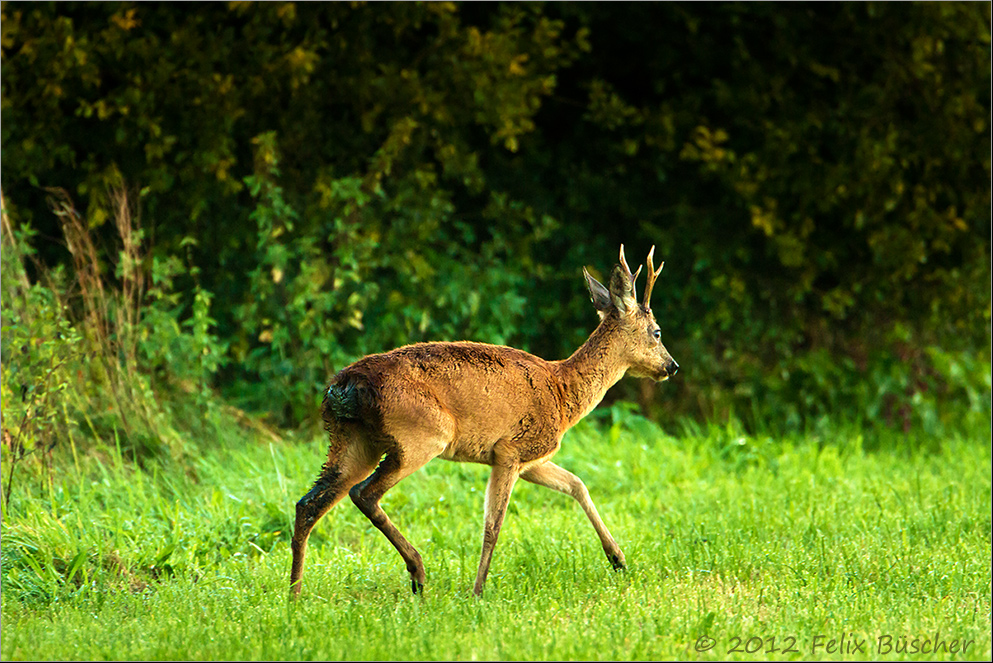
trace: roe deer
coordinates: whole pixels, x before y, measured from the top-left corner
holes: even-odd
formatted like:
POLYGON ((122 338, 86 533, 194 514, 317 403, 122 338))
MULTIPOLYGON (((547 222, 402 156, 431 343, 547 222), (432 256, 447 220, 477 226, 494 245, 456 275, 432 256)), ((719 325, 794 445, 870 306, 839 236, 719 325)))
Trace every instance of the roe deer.
POLYGON ((411 576, 413 593, 422 591, 426 576, 420 555, 394 525, 378 503, 387 491, 433 458, 490 465, 492 469, 485 496, 485 517, 481 558, 474 586, 475 595, 482 591, 513 486, 519 477, 570 495, 579 502, 596 531, 605 552, 615 569, 625 569, 625 557, 602 521, 581 479, 550 461, 559 448, 562 435, 601 401, 606 391, 626 373, 662 381, 677 373, 678 366, 661 342, 661 332, 649 306, 652 288, 663 266, 653 269, 654 246, 647 256, 647 281, 642 304, 636 302, 635 281, 639 273, 632 275, 621 244, 619 261, 606 288, 583 269, 587 285, 601 322, 585 343, 568 359, 551 362, 510 347, 468 342, 417 343, 363 358, 338 372, 325 393, 321 412, 330 441, 327 459, 312 489, 297 504, 292 548, 291 595, 299 595, 308 536, 317 521, 347 493, 355 504, 388 539, 402 557, 411 576))

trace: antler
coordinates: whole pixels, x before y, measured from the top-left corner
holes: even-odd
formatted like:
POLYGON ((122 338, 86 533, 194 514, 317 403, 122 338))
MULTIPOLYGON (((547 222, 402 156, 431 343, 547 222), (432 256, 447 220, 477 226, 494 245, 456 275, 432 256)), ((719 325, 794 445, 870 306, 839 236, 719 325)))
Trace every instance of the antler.
MULTIPOLYGON (((646 275, 646 287, 643 301, 643 305, 646 309, 650 309, 650 300, 654 284, 657 278, 664 266, 664 260, 659 266, 657 270, 654 269, 653 256, 655 248, 653 244, 646 261, 648 269, 646 275)), ((623 248, 622 250, 622 259, 623 257, 623 248)))
POLYGON ((619 260, 622 267, 631 284, 631 292, 632 298, 636 300, 636 293, 635 282, 640 274, 642 268, 640 265, 637 272, 632 275, 632 273, 626 261, 624 253, 624 245, 621 243, 620 248, 619 260))

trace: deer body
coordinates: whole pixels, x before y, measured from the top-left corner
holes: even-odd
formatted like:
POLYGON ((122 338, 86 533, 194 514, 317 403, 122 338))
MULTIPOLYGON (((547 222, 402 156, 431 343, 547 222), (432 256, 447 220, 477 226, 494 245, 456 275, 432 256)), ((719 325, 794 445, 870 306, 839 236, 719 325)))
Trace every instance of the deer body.
POLYGON ((473 591, 481 593, 513 485, 518 477, 574 496, 587 513, 614 568, 624 568, 624 556, 600 518, 581 480, 549 461, 557 451, 564 433, 598 404, 608 389, 628 371, 661 381, 679 368, 662 345, 648 302, 655 275, 649 254, 649 279, 644 306, 636 305, 633 280, 621 248, 621 265, 614 270, 609 291, 586 273, 588 287, 602 321, 587 341, 568 359, 550 362, 515 348, 471 342, 419 343, 363 358, 338 372, 326 393, 321 412, 330 440, 327 460, 313 488, 298 503, 292 548, 291 591, 295 595, 300 592, 306 543, 313 525, 346 494, 385 535, 404 559, 416 594, 426 579, 420 556, 378 505, 383 493, 433 458, 486 464, 493 468, 487 488, 482 556, 473 591))

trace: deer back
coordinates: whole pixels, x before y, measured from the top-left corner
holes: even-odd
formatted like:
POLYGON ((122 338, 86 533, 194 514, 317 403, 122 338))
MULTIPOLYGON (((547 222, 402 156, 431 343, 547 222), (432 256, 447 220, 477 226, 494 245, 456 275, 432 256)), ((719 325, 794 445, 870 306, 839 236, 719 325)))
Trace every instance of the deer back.
POLYGON ((345 368, 335 376, 324 400, 323 418, 349 419, 363 422, 375 436, 386 442, 416 438, 439 440, 446 446, 442 456, 450 459, 492 464, 504 449, 497 447, 500 443, 516 449, 515 460, 525 463, 544 456, 561 435, 561 391, 553 364, 526 352, 509 347, 467 342, 410 344, 386 353, 368 356, 345 368))

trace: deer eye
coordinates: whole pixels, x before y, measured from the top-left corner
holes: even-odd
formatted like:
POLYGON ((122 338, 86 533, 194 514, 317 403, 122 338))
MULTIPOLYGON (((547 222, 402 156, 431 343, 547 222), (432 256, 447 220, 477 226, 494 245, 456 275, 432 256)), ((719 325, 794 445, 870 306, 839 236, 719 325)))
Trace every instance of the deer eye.
POLYGON ((653 336, 656 341, 660 341, 661 339, 661 330, 659 329, 654 329, 652 333, 653 336))

